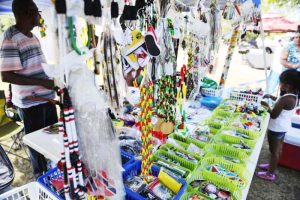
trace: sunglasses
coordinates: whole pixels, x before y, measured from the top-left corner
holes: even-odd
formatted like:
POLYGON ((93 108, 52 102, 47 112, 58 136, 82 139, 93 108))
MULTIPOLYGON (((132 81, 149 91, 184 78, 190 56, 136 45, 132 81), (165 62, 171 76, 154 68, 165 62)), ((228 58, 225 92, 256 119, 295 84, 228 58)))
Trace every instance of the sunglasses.
POLYGON ((29 11, 35 14, 39 14, 43 12, 37 9, 30 9, 29 11))

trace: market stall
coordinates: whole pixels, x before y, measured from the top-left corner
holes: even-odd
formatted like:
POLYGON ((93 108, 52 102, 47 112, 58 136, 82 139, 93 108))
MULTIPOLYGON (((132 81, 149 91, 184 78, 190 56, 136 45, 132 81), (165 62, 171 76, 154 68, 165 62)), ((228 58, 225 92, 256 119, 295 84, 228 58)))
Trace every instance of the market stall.
MULTIPOLYGON (((56 162, 60 159, 60 153, 59 149, 63 147, 62 138, 58 135, 52 134, 48 134, 49 130, 51 131, 48 127, 47 129, 41 130, 31 134, 24 137, 24 142, 31 147, 43 154, 50 159, 56 162), (59 151, 54 152, 53 149, 57 150, 59 151)), ((260 133, 261 133, 256 140, 256 144, 252 151, 251 156, 248 157, 247 161, 245 166, 249 173, 249 183, 251 183, 252 177, 253 177, 257 162, 263 142, 266 131, 266 125, 269 118, 267 115, 262 122, 262 127, 260 133)), ((212 142, 212 144, 208 144, 205 148, 208 152, 215 152, 218 146, 212 142)), ((246 199, 250 186, 248 183, 247 186, 243 189, 241 194, 240 199, 246 199)), ((161 146, 161 149, 166 150, 171 147, 176 148, 172 144, 167 141, 166 144, 161 146)), ((199 129, 204 126, 195 126, 199 129)), ((180 136, 175 136, 175 138, 180 138, 180 136)), ((190 178, 193 179, 193 177, 191 174, 190 178)), ((193 142, 197 143, 197 139, 193 142)), ((55 128, 54 125, 52 132, 55 128)), ((191 154, 191 156, 193 155, 195 154, 191 154)), ((238 158, 239 156, 235 157, 238 158)))
MULTIPOLYGON (((130 1, 121 2, 79 1, 70 1, 56 0, 55 4, 58 30, 59 62, 54 65, 43 65, 45 72, 56 81, 60 117, 58 123, 27 135, 23 139, 26 144, 57 164, 55 168, 51 169, 38 179, 37 183, 31 183, 28 190, 45 190, 46 199, 208 199, 246 199, 266 132, 269 116, 266 110, 260 103, 264 91, 238 88, 228 89, 226 85, 227 74, 230 68, 233 51, 239 40, 243 23, 253 23, 259 19, 259 3, 255 1, 227 1, 221 10, 217 1, 137 1, 134 6, 130 1), (221 33, 221 17, 231 20, 234 27, 222 76, 219 83, 205 76, 215 67, 221 33)), ((0 196, 8 199, 14 192, 24 190, 25 186, 0 196)), ((30 192, 26 195, 32 199, 36 199, 30 192)), ((43 29, 41 33, 45 36, 48 32, 43 29)))

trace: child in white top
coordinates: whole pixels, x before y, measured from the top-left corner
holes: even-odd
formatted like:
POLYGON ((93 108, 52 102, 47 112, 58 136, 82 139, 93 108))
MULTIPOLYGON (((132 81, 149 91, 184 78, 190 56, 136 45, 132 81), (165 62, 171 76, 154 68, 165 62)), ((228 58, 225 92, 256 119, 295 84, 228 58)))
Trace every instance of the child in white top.
MULTIPOLYGON (((276 102, 272 110, 266 103, 263 102, 261 103, 269 108, 270 115, 270 119, 268 129, 268 134, 269 150, 271 154, 270 162, 265 164, 259 164, 258 167, 264 171, 259 171, 256 175, 260 178, 270 181, 275 181, 276 179, 275 171, 280 157, 282 145, 285 135, 291 125, 291 119, 292 117, 298 102, 298 97, 300 86, 300 73, 293 69, 282 72, 279 78, 280 80, 280 85, 281 95, 276 102)), ((264 98, 270 98, 276 101, 276 97, 269 95, 265 95, 264 98)))

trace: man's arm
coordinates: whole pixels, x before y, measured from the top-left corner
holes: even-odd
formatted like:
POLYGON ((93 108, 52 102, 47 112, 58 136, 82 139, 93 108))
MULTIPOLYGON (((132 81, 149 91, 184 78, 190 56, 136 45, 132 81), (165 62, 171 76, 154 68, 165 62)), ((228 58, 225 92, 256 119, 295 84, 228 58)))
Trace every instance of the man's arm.
POLYGON ((48 89, 53 89, 54 87, 54 82, 53 80, 39 79, 26 77, 15 73, 11 71, 3 71, 5 72, 1 72, 2 81, 5 82, 20 85, 35 85, 42 86, 48 89))
POLYGON ((288 62, 288 49, 286 48, 285 47, 281 55, 280 62, 284 67, 291 69, 295 69, 300 68, 300 64, 293 64, 288 62))

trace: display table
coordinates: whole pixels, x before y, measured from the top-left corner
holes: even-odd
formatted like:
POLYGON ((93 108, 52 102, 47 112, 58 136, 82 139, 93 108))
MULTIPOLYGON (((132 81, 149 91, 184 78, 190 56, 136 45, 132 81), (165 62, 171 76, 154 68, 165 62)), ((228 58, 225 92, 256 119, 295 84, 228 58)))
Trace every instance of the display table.
MULTIPOLYGON (((45 156, 47 158, 53 161, 53 162, 57 162, 59 161, 61 156, 61 152, 63 151, 62 137, 58 134, 51 134, 45 133, 42 128, 41 130, 39 130, 24 136, 23 139, 24 143, 28 145, 30 147, 34 149, 45 156)), ((255 171, 257 163, 265 137, 268 123, 269 119, 269 115, 268 115, 265 120, 264 125, 262 129, 262 134, 258 140, 252 154, 249 159, 249 161, 247 167, 251 175, 248 186, 242 191, 242 199, 245 200, 247 199, 247 197, 255 171)))
POLYGON ((56 163, 61 159, 61 152, 63 152, 63 139, 61 135, 57 134, 50 134, 43 131, 43 128, 39 130, 34 132, 26 135, 23 138, 23 142, 30 147, 43 155, 47 158, 56 163))
POLYGON ((270 118, 269 113, 263 124, 263 127, 261 132, 262 134, 258 140, 252 154, 249 159, 247 166, 247 168, 249 171, 251 175, 248 186, 242 191, 242 200, 246 200, 251 184, 255 171, 259 157, 264 140, 267 131, 268 123, 270 118))

